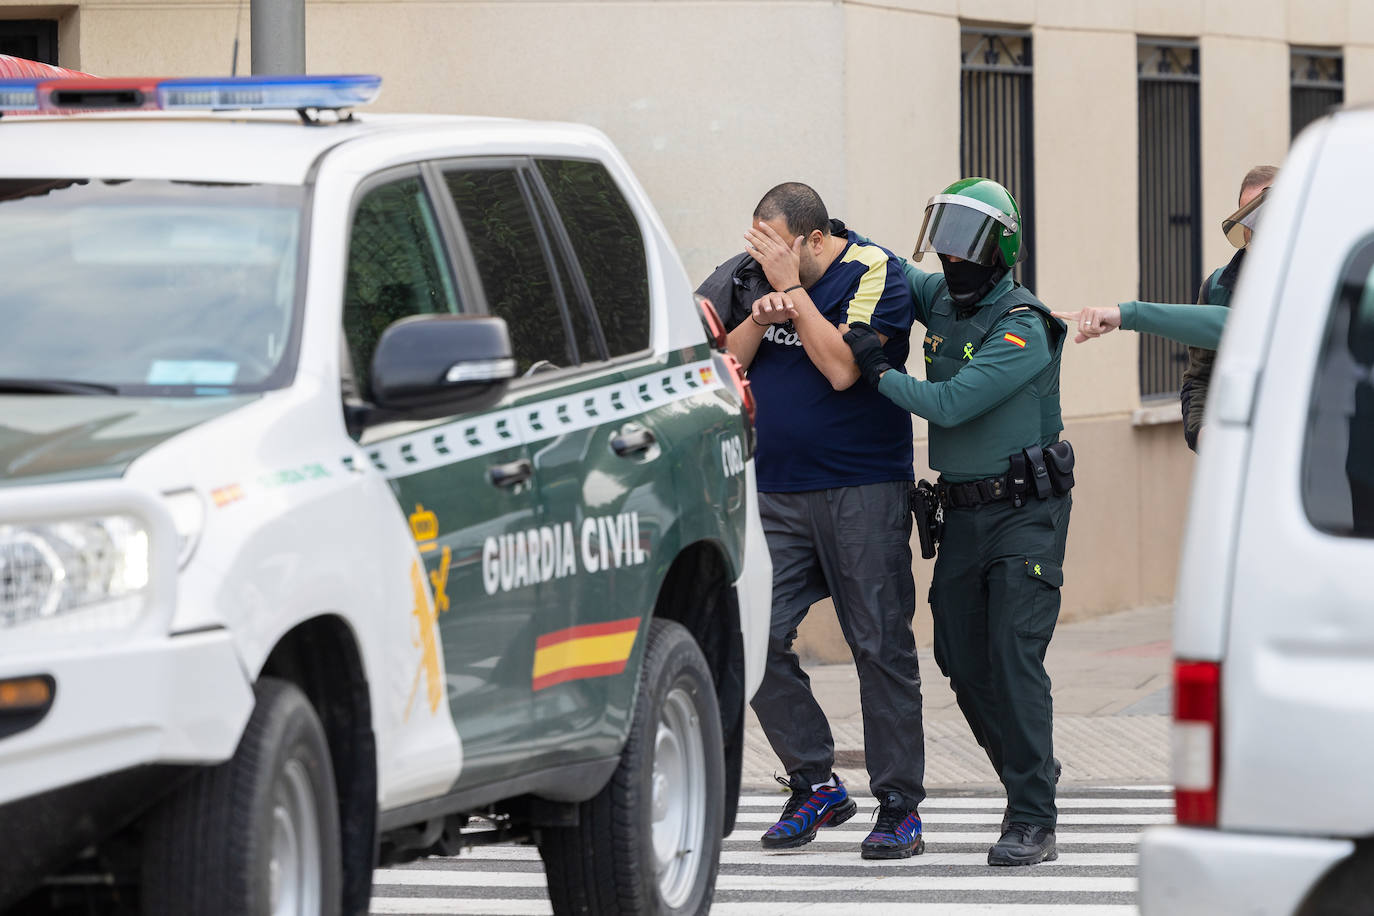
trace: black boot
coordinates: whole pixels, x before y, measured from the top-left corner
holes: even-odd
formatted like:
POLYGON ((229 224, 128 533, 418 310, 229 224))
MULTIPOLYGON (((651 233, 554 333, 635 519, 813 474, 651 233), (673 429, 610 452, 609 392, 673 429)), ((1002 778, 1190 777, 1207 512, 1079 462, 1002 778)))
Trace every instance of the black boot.
MULTIPOLYGON (((1011 811, 1009 803, 1004 809, 1004 814, 999 828, 1004 835, 1006 833, 1011 822, 1011 811)), ((1062 766, 1060 762, 1057 758, 1052 758, 1053 766, 1053 781, 1057 786, 1062 770, 1062 766)))
POLYGON ((1054 831, 1041 826, 1020 822, 1012 822, 998 842, 989 849, 988 862, 989 866, 1013 866, 1028 865, 1056 860, 1058 856, 1054 831))

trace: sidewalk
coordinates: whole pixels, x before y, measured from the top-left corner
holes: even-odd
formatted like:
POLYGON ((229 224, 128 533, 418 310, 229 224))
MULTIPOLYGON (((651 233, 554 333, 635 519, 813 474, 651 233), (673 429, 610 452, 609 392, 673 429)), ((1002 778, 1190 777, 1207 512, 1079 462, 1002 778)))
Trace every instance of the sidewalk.
MULTIPOLYGON (((1166 784, 1169 780, 1169 745, 1172 606, 1135 609, 1059 626, 1051 642, 1045 663, 1051 678, 1055 713, 1055 754, 1064 765, 1060 784, 1166 784)), ((937 667, 929 649, 920 649, 926 752, 926 787, 983 787, 997 784, 989 763, 969 731, 946 680, 937 667)), ((830 720, 836 748, 836 770, 854 790, 868 791, 857 677, 852 663, 808 667, 814 693, 830 720)), ((746 789, 777 789, 772 776, 783 771, 750 709, 747 721, 742 783, 746 789)))

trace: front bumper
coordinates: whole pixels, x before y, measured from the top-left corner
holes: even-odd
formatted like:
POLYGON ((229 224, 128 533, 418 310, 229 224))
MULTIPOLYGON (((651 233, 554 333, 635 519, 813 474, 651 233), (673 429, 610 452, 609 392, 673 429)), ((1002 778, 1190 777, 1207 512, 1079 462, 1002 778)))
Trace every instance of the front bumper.
POLYGON ((1355 851, 1352 841, 1180 827, 1159 827, 1145 831, 1139 849, 1139 907, 1143 915, 1164 914, 1171 916, 1214 916, 1219 913, 1243 913, 1249 916, 1290 916, 1317 882, 1335 864, 1355 851))
POLYGON ((0 858, 0 912, 8 912, 8 908, 78 856, 82 850, 100 842, 158 803, 162 798, 182 784, 191 771, 185 768, 154 766, 124 771, 0 805, 0 822, 13 840, 0 858))
POLYGON ((47 674, 57 683, 52 706, 38 724, 0 740, 0 804, 144 764, 215 763, 230 758, 255 704, 252 686, 241 665, 228 630, 208 631, 108 645, 88 645, 66 651, 46 651, 0 656, 0 678, 47 674))

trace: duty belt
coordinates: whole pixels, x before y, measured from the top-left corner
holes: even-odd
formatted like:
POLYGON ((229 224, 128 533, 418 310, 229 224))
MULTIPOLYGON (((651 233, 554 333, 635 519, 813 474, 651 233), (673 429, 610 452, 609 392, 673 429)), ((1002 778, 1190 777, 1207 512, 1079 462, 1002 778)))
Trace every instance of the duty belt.
POLYGON ((965 508, 974 507, 1011 498, 1012 490, 1006 475, 1002 475, 968 482, 953 483, 938 480, 935 489, 940 505, 947 508, 965 508))
POLYGON ((969 508, 1007 500, 1019 509, 1032 495, 1040 501, 1067 493, 1074 485, 1073 469, 1075 461, 1072 446, 1066 441, 1057 441, 1046 447, 1030 446, 1009 458, 1009 473, 967 482, 952 483, 939 479, 934 487, 940 506, 947 508, 969 508))

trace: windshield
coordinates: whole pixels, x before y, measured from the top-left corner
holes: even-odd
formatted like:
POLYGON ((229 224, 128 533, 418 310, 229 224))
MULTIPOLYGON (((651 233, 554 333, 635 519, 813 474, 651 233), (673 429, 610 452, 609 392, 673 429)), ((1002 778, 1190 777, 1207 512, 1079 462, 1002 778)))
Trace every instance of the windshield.
POLYGON ((47 390, 60 391, 63 385, 130 395, 214 395, 281 387, 293 373, 295 309, 303 192, 299 187, 140 180, 0 179, 0 358, 0 390, 25 390, 25 383, 54 382, 47 390))

